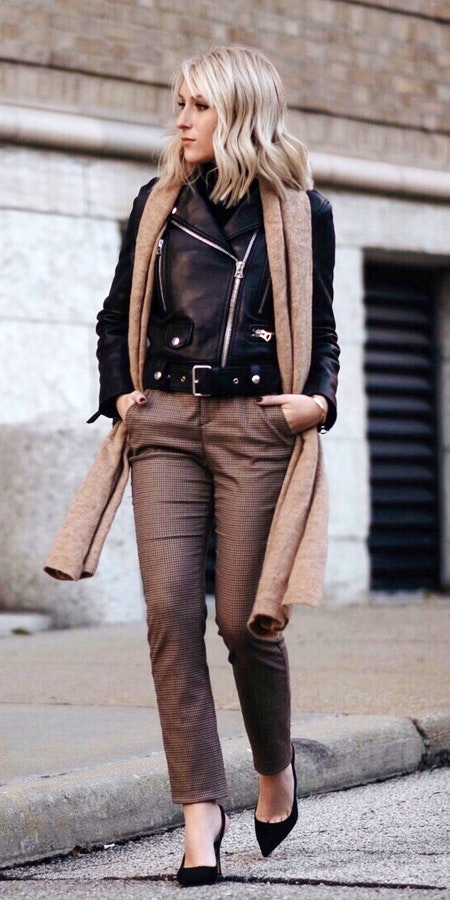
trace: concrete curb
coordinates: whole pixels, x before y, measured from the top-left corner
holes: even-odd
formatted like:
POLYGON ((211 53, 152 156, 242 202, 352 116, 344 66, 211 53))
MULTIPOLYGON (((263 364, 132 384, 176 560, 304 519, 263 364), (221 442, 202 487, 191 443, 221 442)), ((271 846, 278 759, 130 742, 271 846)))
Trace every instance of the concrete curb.
MULTIPOLYGON (((166 765, 163 754, 159 753, 144 758, 138 757, 50 777, 20 779, 0 788, 0 868, 69 852, 75 846, 85 847, 110 843, 146 834, 158 828, 175 826, 181 822, 180 808, 171 805, 166 765)), ((450 710, 449 713, 430 715, 414 721, 408 718, 375 716, 321 716, 293 724, 292 731, 296 752, 300 796, 346 788, 413 772, 419 768, 441 763, 450 759, 450 710)), ((254 807, 257 797, 257 782, 247 741, 243 738, 229 738, 222 743, 229 784, 229 810, 254 807)))
POLYGON ((416 727, 423 740, 425 753, 424 752, 423 764, 426 768, 435 765, 450 765, 450 714, 440 713, 434 714, 429 714, 413 720, 416 727))

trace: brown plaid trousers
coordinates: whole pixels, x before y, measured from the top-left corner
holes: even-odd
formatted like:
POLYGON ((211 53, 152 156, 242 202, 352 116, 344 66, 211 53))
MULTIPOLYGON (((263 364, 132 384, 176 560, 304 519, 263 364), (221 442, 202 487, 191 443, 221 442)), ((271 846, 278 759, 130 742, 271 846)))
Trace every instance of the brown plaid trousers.
POLYGON ((126 416, 131 452, 133 502, 138 550, 147 608, 150 655, 173 800, 182 803, 224 799, 228 794, 204 643, 206 615, 205 592, 205 559, 213 514, 216 522, 216 623, 227 647, 256 770, 262 774, 273 774, 285 768, 291 761, 289 669, 283 635, 271 640, 254 639, 246 627, 255 596, 273 513, 294 442, 280 406, 260 407, 253 398, 212 398, 148 390, 146 406, 132 406, 126 416))

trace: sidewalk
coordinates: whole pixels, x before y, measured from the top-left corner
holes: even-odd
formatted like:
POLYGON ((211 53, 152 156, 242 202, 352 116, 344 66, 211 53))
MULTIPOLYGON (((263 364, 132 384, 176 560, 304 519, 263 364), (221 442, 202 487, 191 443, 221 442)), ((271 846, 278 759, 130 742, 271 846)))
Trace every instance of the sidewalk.
MULTIPOLYGON (((110 843, 181 822, 179 809, 171 804, 147 651, 144 622, 62 631, 44 631, 31 635, 12 635, 0 639, 0 867, 65 852, 76 846, 110 843)), ((414 771, 420 767, 448 762, 450 755, 450 600, 435 599, 417 604, 295 611, 286 632, 291 661, 293 738, 296 746, 300 795, 343 788, 414 771)), ((230 789, 229 808, 237 809, 255 805, 257 784, 237 702, 233 680, 223 644, 217 635, 211 608, 207 628, 208 655, 230 789)))

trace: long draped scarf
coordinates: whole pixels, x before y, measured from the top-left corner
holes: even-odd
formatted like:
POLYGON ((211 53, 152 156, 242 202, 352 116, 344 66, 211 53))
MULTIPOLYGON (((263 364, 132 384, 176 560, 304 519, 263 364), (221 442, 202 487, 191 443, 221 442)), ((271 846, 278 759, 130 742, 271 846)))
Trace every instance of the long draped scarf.
MULTIPOLYGON (((269 638, 285 627, 293 604, 317 605, 322 593, 327 547, 328 501, 321 443, 317 429, 313 427, 297 436, 271 525, 261 577, 248 627, 254 635, 269 638)), ((260 184, 269 265, 273 289, 278 359, 284 393, 301 393, 310 367, 312 332, 312 244, 310 203, 306 193, 289 190, 283 202, 266 185, 260 184)), ((50 576, 63 580, 77 580, 95 575, 103 545, 123 495, 129 474, 127 431, 124 422, 118 422, 102 443, 92 465, 76 493, 45 562, 44 569, 50 576)), ((143 376, 158 240, 180 189, 162 187, 157 183, 151 192, 143 212, 137 236, 130 303, 128 343, 131 375, 135 389, 143 390, 143 376)))

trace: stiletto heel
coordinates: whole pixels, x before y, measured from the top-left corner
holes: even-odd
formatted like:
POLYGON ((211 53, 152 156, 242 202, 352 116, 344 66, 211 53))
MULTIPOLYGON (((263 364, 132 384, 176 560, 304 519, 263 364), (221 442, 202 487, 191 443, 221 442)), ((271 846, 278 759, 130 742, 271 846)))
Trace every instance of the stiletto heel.
POLYGON ((294 779, 294 797, 291 812, 287 818, 279 822, 263 822, 259 820, 254 815, 255 830, 256 836, 262 855, 266 857, 283 841, 294 827, 298 818, 298 810, 296 790, 297 788, 297 781, 295 767, 295 750, 292 746, 292 759, 291 763, 294 779))
POLYGON ((176 876, 179 883, 182 887, 197 886, 214 884, 222 874, 221 867, 220 854, 221 844, 225 833, 226 821, 225 813, 221 805, 219 804, 221 816, 221 826, 219 835, 214 844, 214 849, 216 860, 215 866, 184 867, 185 857, 183 854, 182 862, 176 876))

